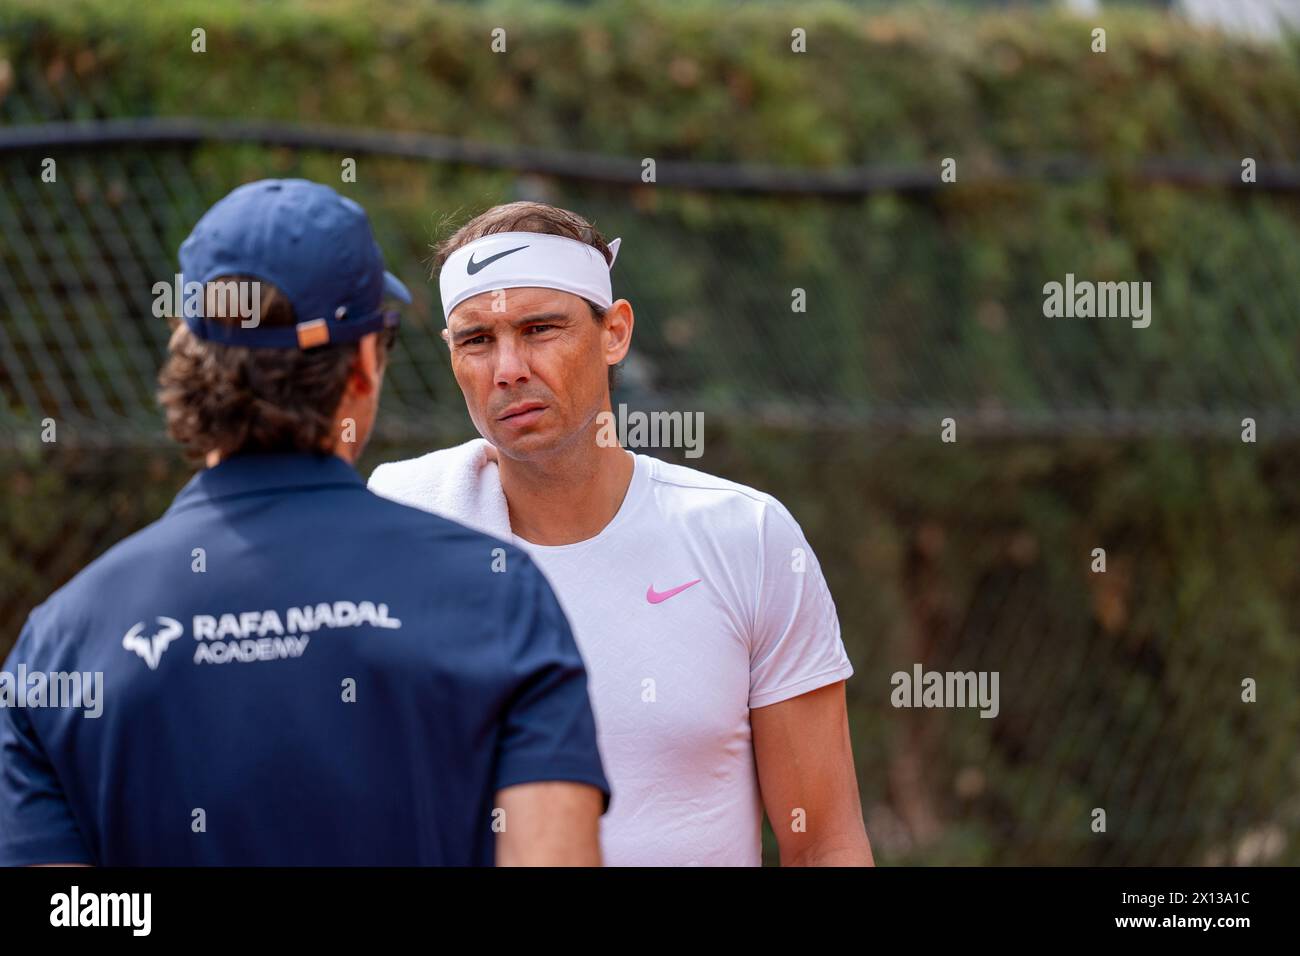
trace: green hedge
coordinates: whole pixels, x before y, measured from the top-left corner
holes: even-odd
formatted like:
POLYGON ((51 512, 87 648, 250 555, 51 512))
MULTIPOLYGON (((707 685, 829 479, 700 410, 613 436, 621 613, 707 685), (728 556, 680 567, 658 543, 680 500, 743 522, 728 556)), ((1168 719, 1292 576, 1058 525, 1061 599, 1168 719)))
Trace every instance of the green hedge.
MULTIPOLYGON (((835 4, 799 9, 653 5, 422 7, 385 3, 235 4, 216 11, 191 0, 126 9, 113 2, 12 0, 0 12, 1 120, 173 115, 238 117, 419 130, 488 141, 638 156, 819 166, 959 160, 963 178, 987 161, 1077 154, 1101 164, 1102 176, 1066 185, 1025 182, 836 202, 556 184, 556 194, 628 238, 615 279, 638 308, 637 344, 667 396, 683 407, 731 408, 766 399, 918 415, 926 433, 892 441, 866 430, 775 431, 710 417, 703 468, 777 493, 804 525, 830 580, 857 675, 849 684, 863 802, 881 862, 1174 864, 1232 860, 1244 838, 1282 834, 1280 860, 1299 863, 1296 740, 1300 726, 1297 447, 1264 428, 1260 445, 1240 443, 1234 423, 1247 414, 1283 424, 1300 410, 1295 369, 1300 331, 1300 231, 1295 200, 1272 193, 1144 186, 1126 174, 1142 158, 1293 161, 1300 132, 1300 72, 1295 47, 1228 42, 1158 16, 1105 12, 1109 53, 1088 51, 1090 23, 1057 15, 866 14, 835 4), (1226 423, 1217 441, 992 440, 965 429, 970 410, 1046 413, 1069 409, 1219 413, 1226 423), (1152 328, 1042 318, 1041 285, 1068 272, 1095 279, 1151 279, 1157 296, 1152 328), (1001 717, 890 708, 889 675, 919 660, 931 668, 1000 670, 1001 717), (937 442, 939 414, 959 417, 958 444, 937 442), (809 289, 810 313, 791 321, 789 289, 809 289), (486 52, 492 27, 507 27, 510 53, 486 52), (807 28, 810 54, 789 54, 789 29, 807 28), (194 26, 207 29, 207 60, 188 47, 194 26), (1242 678, 1259 680, 1259 702, 1240 703, 1242 678), (1107 574, 1089 572, 1092 548, 1107 548, 1107 574), (1091 808, 1107 809, 1108 833, 1089 831, 1091 808)), ((131 452, 105 461, 46 451, 13 455, 3 469, 0 564, 7 643, 27 609, 113 539, 155 517, 186 475, 174 456, 131 452)), ((417 263, 449 212, 467 213, 511 194, 510 174, 375 161, 356 190, 404 262, 417 263)), ((334 156, 212 146, 183 156, 207 201, 258 173, 331 175, 334 156)), ((403 415, 457 404, 444 368, 432 367, 430 392, 404 395, 403 415)), ((368 464, 422 449, 374 448, 368 464)), ((461 409, 446 427, 465 431, 461 409)))
POLYGON ((1300 66, 1292 49, 1230 41, 1171 19, 1127 11, 1106 11, 1096 22, 1108 29, 1108 51, 1101 56, 1089 50, 1091 22, 1053 14, 956 15, 927 10, 872 15, 837 4, 743 7, 690 4, 677 9, 650 2, 605 3, 577 8, 546 4, 416 5, 389 0, 311 4, 185 0, 126 8, 114 0, 10 0, 0 14, 4 54, 16 67, 19 94, 30 70, 42 70, 77 101, 64 104, 69 115, 257 117, 418 130, 479 139, 619 154, 834 167, 856 163, 1086 151, 1120 161, 1145 154, 1200 153, 1293 159, 1300 122, 1300 66), (507 30, 507 53, 489 52, 490 34, 497 26, 507 30), (790 53, 790 30, 807 30, 808 53, 790 53), (191 29, 207 31, 207 53, 191 53, 191 29))
MULTIPOLYGON (((1229 41, 1171 18, 1133 11, 1105 11, 1108 52, 1092 53, 1089 21, 1054 13, 973 15, 923 10, 872 14, 844 6, 726 8, 705 4, 669 11, 655 4, 433 6, 375 3, 286 4, 178 2, 131 9, 101 0, 19 0, 0 11, 0 56, 10 64, 0 118, 8 122, 104 116, 202 116, 416 130, 487 142, 618 155, 826 168, 860 164, 919 164, 938 175, 941 158, 958 159, 958 182, 931 194, 838 201, 711 195, 664 186, 622 190, 558 182, 554 192, 627 239, 616 278, 646 313, 637 344, 674 393, 711 407, 743 407, 764 398, 832 405, 860 418, 897 408, 1038 415, 1068 410, 1218 416, 1229 425, 1247 414, 1285 426, 1300 410, 1300 383, 1292 373, 1300 330, 1300 207, 1295 196, 1247 186, 1234 190, 1149 185, 1128 175, 1140 161, 1164 157, 1236 168, 1243 156, 1257 160, 1261 178, 1300 155, 1300 58, 1297 45, 1229 41), (1152 281, 1152 327, 1135 331, 1123 320, 1049 319, 1042 316, 1043 285, 1071 274, 1096 281, 1152 281), (1072 184, 980 181, 990 162, 1039 161, 1066 154, 1095 163, 1101 174, 1072 184), (808 54, 789 52, 793 27, 808 31, 808 54), (507 53, 488 49, 494 27, 507 29, 507 53), (808 290, 807 314, 789 310, 794 288, 808 290), (207 53, 191 53, 190 30, 206 29, 207 53)), ((383 222, 385 241, 422 252, 449 223, 511 193, 513 175, 451 167, 413 169, 365 159, 357 192, 383 222)), ((191 161, 214 199, 240 178, 285 169, 276 154, 250 149, 239 163, 201 153, 191 161)), ((337 180, 338 158, 327 156, 286 165, 337 180)))

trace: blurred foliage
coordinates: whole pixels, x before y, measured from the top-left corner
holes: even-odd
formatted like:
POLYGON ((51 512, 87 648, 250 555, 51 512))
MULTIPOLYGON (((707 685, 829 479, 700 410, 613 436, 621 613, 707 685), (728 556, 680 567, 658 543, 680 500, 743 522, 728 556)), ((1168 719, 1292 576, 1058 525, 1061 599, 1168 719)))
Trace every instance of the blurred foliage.
MULTIPOLYGON (((497 171, 370 157, 351 193, 371 211, 381 241, 419 296, 384 403, 385 433, 361 469, 470 434, 435 336, 442 320, 430 286, 415 281, 431 242, 474 211, 530 190, 583 211, 625 242, 614 281, 637 306, 637 390, 662 406, 708 409, 706 457, 683 462, 776 493, 803 524, 828 576, 857 673, 848 689, 866 820, 881 863, 1142 864, 1300 862, 1300 695, 1297 444, 1277 437, 1300 414, 1300 224, 1294 194, 1148 185, 1130 174, 1143 159, 1295 163, 1300 132, 1300 61, 1295 46, 1232 41, 1153 14, 1105 11, 1109 52, 1088 52, 1090 23, 1056 13, 964 15, 927 8, 869 13, 836 3, 804 7, 626 4, 231 3, 8 0, 0 12, 0 120, 7 124, 110 117, 201 116, 413 130, 481 141, 624 156, 819 167, 959 161, 959 182, 937 191, 830 200, 537 180, 497 171), (893 710, 888 677, 919 660, 929 669, 999 670, 1002 712, 893 710), (1070 273, 1097 280, 1152 280, 1154 322, 1044 319, 1041 285, 1070 273), (1075 182, 979 181, 992 163, 1065 156, 1092 161, 1099 173, 1075 182), (1156 415, 1155 436, 1128 441, 1070 434, 1068 415, 1156 415), (1064 423, 1051 440, 967 428, 973 417, 1064 423), (760 425, 757 411, 776 409, 806 427, 760 425), (959 442, 938 443, 938 419, 957 417, 959 442), (1239 441, 1243 416, 1263 422, 1258 445, 1239 441), (809 313, 790 316, 790 289, 808 289, 809 313), (510 53, 489 55, 490 31, 506 27, 510 53), (808 54, 789 55, 792 27, 808 30, 808 54), (1240 702, 1244 677, 1259 681, 1258 703, 1240 702), (1090 832, 1092 808, 1107 809, 1107 833, 1090 832), (203 27, 208 53, 190 52, 190 30, 203 27), (1107 549, 1107 573, 1089 571, 1095 547, 1107 549), (1194 413, 1210 424, 1194 439, 1183 425, 1194 413), (914 432, 879 427, 897 414, 914 432)), ((43 324, 52 347, 135 328, 138 350, 56 354, 29 407, 0 370, 6 400, 18 418, 36 418, 60 383, 90 381, 115 415, 156 424, 145 367, 159 357, 166 333, 141 305, 148 293, 112 270, 169 277, 175 249, 201 209, 240 181, 273 174, 337 180, 338 155, 217 143, 192 150, 72 154, 72 181, 89 183, 76 215, 65 215, 8 160, 0 195, 5 244, 46 218, 57 223, 28 263, 15 243, 0 258, 16 279, 0 288, 43 324), (58 327, 72 288, 82 326, 58 327), (84 215, 104 244, 70 240, 84 215), (30 277, 44 265, 59 273, 48 288, 30 277), (111 390, 127 374, 131 395, 111 390)), ((174 452, 150 446, 137 433, 113 452, 17 444, 0 471, 0 648, 10 643, 29 608, 112 542, 159 515, 187 475, 174 452)), ((89 419, 107 417, 89 389, 69 400, 89 419)))
MULTIPOLYGON (((878 163, 935 170, 945 156, 958 159, 958 181, 933 191, 838 199, 713 194, 666 185, 617 187, 540 178, 528 188, 554 201, 572 203, 625 242, 615 279, 647 316, 637 343, 651 385, 700 407, 737 410, 770 400, 833 410, 859 421, 901 410, 960 411, 1013 421, 1070 414, 1192 416, 1230 430, 1247 413, 1277 429, 1296 429, 1300 382, 1290 371, 1300 357, 1300 218, 1296 193, 1151 184, 1131 175, 1142 161, 1171 157, 1233 172, 1249 156, 1263 179, 1300 154, 1300 47, 1223 38, 1166 16, 1107 9, 1108 52, 1090 52, 1090 23, 1055 12, 966 14, 926 8, 869 14, 833 3, 799 8, 798 25, 808 31, 808 54, 790 54, 791 13, 778 7, 690 6, 669 12, 654 4, 522 5, 291 4, 178 2, 130 10, 104 0, 15 1, 0 13, 0 119, 7 123, 125 116, 254 119, 419 131, 491 143, 622 156, 834 168, 878 163), (1043 285, 1071 274, 1090 281, 1151 281, 1152 327, 1136 331, 1123 319, 1048 319, 1042 315, 1043 285), (1073 182, 982 178, 1000 165, 1059 157, 1086 159, 1098 173, 1073 182), (491 30, 507 29, 508 53, 489 53, 491 30), (207 53, 191 53, 190 30, 206 29, 207 53), (789 311, 795 288, 807 291, 807 313, 789 311)), ((358 184, 343 187, 370 207, 387 245, 402 245, 408 273, 424 271, 429 243, 474 212, 524 188, 512 172, 363 157, 358 184)), ((159 199, 189 210, 258 175, 305 175, 337 181, 339 157, 224 145, 179 156, 198 188, 176 196, 158 182, 159 199)), ((166 221, 165 246, 173 251, 193 220, 166 221)))
POLYGON ((857 672, 847 688, 868 824, 883 862, 1151 865, 1264 862, 1299 861, 1296 735, 1300 728, 1300 572, 1294 559, 1300 544, 1300 474, 1294 447, 1172 441, 964 441, 946 447, 933 440, 777 432, 750 428, 710 432, 709 470, 751 481, 792 504, 826 571, 857 672), (992 721, 971 710, 894 710, 889 702, 890 675, 920 660, 928 670, 999 671, 1001 711, 992 721), (1242 679, 1258 681, 1258 702, 1242 703, 1242 679), (1088 829, 1096 806, 1107 812, 1107 833, 1088 829), (1092 573, 1093 548, 1106 549, 1106 572, 1092 573))
POLYGON ((1176 151, 1237 157, 1248 144, 1256 158, 1293 160, 1300 121, 1300 64, 1293 48, 1226 39, 1171 18, 1122 9, 1102 14, 1110 41, 1104 56, 1089 52, 1091 22, 1056 13, 964 15, 926 7, 869 14, 835 3, 801 5, 797 11, 767 6, 669 8, 645 0, 599 3, 577 11, 545 3, 497 3, 481 6, 345 0, 305 3, 188 0, 129 7, 115 0, 9 0, 0 11, 1 50, 13 69, 8 86, 27 84, 31 70, 46 73, 48 101, 23 107, 2 103, 8 122, 65 115, 250 117, 415 130, 488 141, 615 154, 831 167, 876 162, 1083 152, 1116 160, 1176 151), (790 54, 790 30, 807 30, 808 53, 790 54), (489 53, 492 29, 506 29, 507 53, 489 53), (191 29, 205 29, 207 53, 191 53, 191 29))
MULTIPOLYGON (((866 819, 881 863, 1136 865, 1297 862, 1300 778, 1295 742, 1300 725, 1300 653, 1294 633, 1300 617, 1300 468, 1294 447, 1087 440, 1059 442, 966 441, 945 447, 929 439, 817 434, 709 423, 707 468, 774 493, 796 513, 826 573, 856 672, 848 684, 850 718, 866 819), (994 670, 1000 673, 1000 714, 986 721, 974 710, 896 710, 889 704, 890 676, 918 661, 929 670, 994 670), (1107 810, 1107 833, 1089 831, 1094 807, 1107 810), (1257 680, 1258 702, 1241 702, 1241 680, 1257 680), (1092 573, 1093 548, 1106 549, 1106 573, 1092 573)), ((0 604, 8 645, 30 606, 116 540, 159 516, 189 474, 173 454, 140 452, 103 459, 47 450, 18 457, 4 467, 6 509, 0 510, 0 580, 38 598, 23 603, 10 591, 0 604)), ((428 450, 423 445, 372 447, 359 469, 428 450)))

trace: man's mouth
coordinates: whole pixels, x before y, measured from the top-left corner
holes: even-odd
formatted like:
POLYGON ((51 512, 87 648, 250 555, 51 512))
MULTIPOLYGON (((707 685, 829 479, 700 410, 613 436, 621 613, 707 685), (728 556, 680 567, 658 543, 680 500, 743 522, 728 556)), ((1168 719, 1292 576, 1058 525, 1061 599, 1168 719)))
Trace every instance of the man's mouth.
POLYGON ((522 424, 532 420, 539 416, 546 406, 539 402, 526 402, 508 407, 497 420, 501 422, 510 422, 514 424, 522 424))

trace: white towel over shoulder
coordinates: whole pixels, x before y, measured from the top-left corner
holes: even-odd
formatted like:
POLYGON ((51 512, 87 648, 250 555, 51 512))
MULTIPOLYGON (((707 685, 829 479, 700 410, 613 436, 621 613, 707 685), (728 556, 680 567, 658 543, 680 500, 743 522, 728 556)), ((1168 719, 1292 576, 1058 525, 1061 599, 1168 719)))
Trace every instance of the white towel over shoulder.
POLYGON ((476 530, 508 541, 512 540, 507 502, 501 487, 497 464, 488 458, 489 443, 480 437, 457 446, 432 452, 419 457, 380 465, 372 473, 367 486, 377 494, 406 505, 419 508, 458 522, 476 530))

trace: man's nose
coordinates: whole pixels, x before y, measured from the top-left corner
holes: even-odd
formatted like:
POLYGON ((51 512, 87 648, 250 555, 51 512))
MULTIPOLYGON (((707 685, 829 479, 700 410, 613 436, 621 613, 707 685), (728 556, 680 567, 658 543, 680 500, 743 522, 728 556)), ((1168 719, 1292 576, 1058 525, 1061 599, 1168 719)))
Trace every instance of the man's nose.
POLYGON ((496 384, 503 386, 508 386, 527 381, 530 374, 524 350, 508 339, 501 341, 497 350, 495 376, 496 384))

